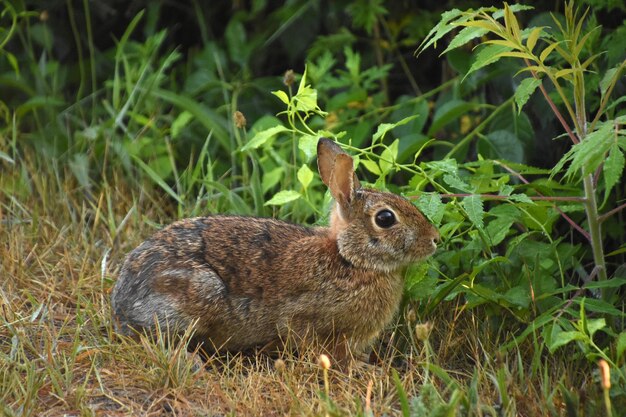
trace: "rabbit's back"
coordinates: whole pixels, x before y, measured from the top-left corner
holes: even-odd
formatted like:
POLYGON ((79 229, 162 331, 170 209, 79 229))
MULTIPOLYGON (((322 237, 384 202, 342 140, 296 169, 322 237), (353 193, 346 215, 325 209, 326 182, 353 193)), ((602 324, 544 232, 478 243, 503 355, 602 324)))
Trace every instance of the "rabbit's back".
POLYGON ((161 328, 177 332, 194 323, 197 338, 208 342, 217 349, 240 350, 275 342, 292 332, 303 336, 313 329, 317 337, 326 338, 341 333, 368 342, 394 314, 401 296, 402 284, 399 276, 358 269, 339 254, 336 241, 327 228, 308 228, 272 219, 230 216, 213 216, 179 221, 158 232, 129 254, 122 268, 118 282, 112 294, 112 303, 121 332, 128 334, 134 329, 155 332, 155 318, 161 328))

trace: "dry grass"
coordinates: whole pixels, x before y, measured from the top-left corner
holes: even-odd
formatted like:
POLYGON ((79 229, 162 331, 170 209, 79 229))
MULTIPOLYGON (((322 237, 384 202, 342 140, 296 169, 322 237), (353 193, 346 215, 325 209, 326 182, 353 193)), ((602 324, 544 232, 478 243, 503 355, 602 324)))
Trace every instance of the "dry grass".
MULTIPOLYGON (((425 382, 436 388, 444 402, 459 396, 482 416, 502 405, 502 415, 544 415, 547 400, 561 407, 554 394, 556 382, 580 371, 558 364, 552 369, 543 368, 533 376, 526 375, 527 365, 510 358, 495 358, 493 346, 486 346, 481 323, 474 321, 471 313, 456 309, 438 314, 431 338, 432 346, 416 341, 400 359, 399 380, 403 389, 398 391, 393 375, 391 348, 381 353, 383 359, 378 366, 359 366, 346 373, 330 369, 328 395, 326 399, 323 371, 317 363, 317 352, 307 352, 298 358, 285 354, 277 368, 272 358, 235 355, 202 360, 179 346, 168 346, 158 341, 124 341, 114 334, 110 317, 109 293, 124 255, 152 231, 146 219, 159 223, 172 215, 155 208, 158 202, 128 197, 133 194, 113 178, 100 194, 90 196, 79 191, 74 184, 43 177, 32 170, 25 176, 31 182, 25 186, 20 173, 2 176, 0 187, 0 277, 0 414, 27 416, 93 415, 98 416, 147 415, 195 416, 243 415, 402 415, 401 392, 414 402, 425 382)), ((577 376, 589 380, 587 373, 577 376)))

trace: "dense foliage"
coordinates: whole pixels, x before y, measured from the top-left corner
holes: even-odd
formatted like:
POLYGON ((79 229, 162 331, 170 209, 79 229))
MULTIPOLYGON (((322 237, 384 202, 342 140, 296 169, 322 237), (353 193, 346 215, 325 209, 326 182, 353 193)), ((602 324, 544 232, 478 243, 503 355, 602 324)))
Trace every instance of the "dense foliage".
MULTIPOLYGON (((323 222, 329 199, 313 167, 317 137, 335 137, 357 160, 358 175, 374 187, 389 189, 409 197, 440 230, 443 244, 431 261, 407 271, 405 328, 416 317, 426 322, 448 305, 462 305, 461 312, 473 312, 502 356, 527 346, 530 371, 552 355, 569 355, 594 370, 599 359, 609 364, 613 382, 608 403, 626 405, 626 344, 624 286, 626 279, 625 129, 626 9, 622 2, 600 0, 531 6, 499 4, 490 8, 479 2, 289 1, 217 2, 208 7, 203 2, 41 2, 4 0, 0 4, 0 118, 1 220, 7 224, 27 220, 19 202, 33 191, 33 179, 26 165, 39 167, 38 174, 52 181, 69 178, 75 185, 71 192, 95 208, 103 188, 124 184, 136 202, 153 201, 159 217, 145 220, 156 227, 177 217, 223 212, 278 217, 304 223, 323 222)), ((438 405, 441 414, 458 406, 470 408, 472 399, 444 370, 435 371, 452 393, 438 405)), ((434 387, 429 386, 402 409, 412 415, 429 415, 434 387)), ((113 243, 118 244, 125 222, 104 222, 113 243)), ((579 400, 562 384, 562 399, 577 414, 579 400)))

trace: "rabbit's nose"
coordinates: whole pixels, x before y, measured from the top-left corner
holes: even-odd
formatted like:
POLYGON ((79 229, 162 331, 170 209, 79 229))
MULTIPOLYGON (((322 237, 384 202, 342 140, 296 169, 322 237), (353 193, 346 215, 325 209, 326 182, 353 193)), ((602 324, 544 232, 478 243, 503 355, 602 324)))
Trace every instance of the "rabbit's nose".
POLYGON ((438 243, 442 242, 441 241, 440 235, 438 231, 435 230, 431 238, 431 242, 433 247, 436 248, 438 243))

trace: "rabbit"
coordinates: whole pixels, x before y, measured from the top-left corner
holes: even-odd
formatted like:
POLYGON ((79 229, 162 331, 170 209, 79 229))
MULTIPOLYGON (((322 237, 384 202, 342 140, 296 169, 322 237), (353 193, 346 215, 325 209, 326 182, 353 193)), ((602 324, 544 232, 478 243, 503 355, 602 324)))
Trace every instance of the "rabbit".
POLYGON ((396 314, 401 300, 405 267, 434 253, 439 236, 438 231, 409 201, 397 195, 361 187, 353 169, 353 159, 330 139, 321 138, 317 144, 318 172, 334 199, 328 227, 307 227, 269 218, 217 215, 180 220, 159 231, 127 255, 112 293, 112 305, 118 332, 127 335, 168 329, 181 333, 192 325, 195 340, 214 351, 241 351, 282 343, 292 334, 303 336, 312 335, 328 342, 329 351, 339 362, 352 352, 363 353, 396 314))

